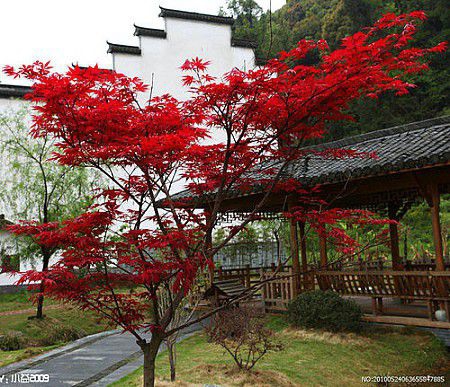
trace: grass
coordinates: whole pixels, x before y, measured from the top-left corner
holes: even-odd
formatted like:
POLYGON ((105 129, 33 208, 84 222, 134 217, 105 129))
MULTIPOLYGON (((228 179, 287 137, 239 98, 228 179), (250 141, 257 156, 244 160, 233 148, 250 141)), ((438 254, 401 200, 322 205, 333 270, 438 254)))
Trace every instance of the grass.
MULTIPOLYGON (((30 299, 30 293, 24 290, 20 292, 12 294, 0 294, 0 313, 5 312, 21 310, 30 309, 35 307, 30 299)), ((57 303, 53 300, 47 299, 45 301, 45 305, 53 305, 57 303)))
POLYGON ((39 355, 58 347, 58 345, 52 345, 54 346, 40 347, 32 347, 18 350, 14 351, 0 351, 0 366, 5 366, 9 364, 39 355))
MULTIPOLYGON (((169 383, 169 367, 166 353, 161 353, 157 360, 157 373, 159 386, 183 386, 213 384, 224 386, 249 386, 253 385, 264 386, 361 386, 361 376, 376 375, 419 375, 424 374, 445 375, 450 368, 448 355, 443 345, 433 336, 427 332, 398 328, 367 327, 359 334, 333 334, 325 332, 289 328, 281 317, 271 317, 268 324, 276 333, 277 339, 282 342, 284 349, 280 352, 267 354, 257 365, 254 372, 248 374, 237 371, 230 357, 220 348, 207 342, 203 334, 195 335, 178 344, 177 351, 178 364, 177 369, 179 382, 175 384, 169 383)), ((117 382, 112 386, 142 386, 142 368, 117 382)))
POLYGON ((25 292, 20 293, 0 295, 0 312, 23 310, 23 313, 7 315, 0 315, 0 336, 9 334, 18 335, 23 343, 24 348, 16 351, 4 351, 0 350, 0 367, 27 358, 40 354, 77 338, 107 330, 113 328, 104 322, 100 322, 94 313, 86 311, 81 311, 67 304, 56 309, 50 309, 46 310, 45 306, 58 304, 56 301, 45 300, 44 309, 45 318, 41 320, 27 318, 33 314, 25 310, 27 310, 34 307, 29 300, 29 295, 25 292))

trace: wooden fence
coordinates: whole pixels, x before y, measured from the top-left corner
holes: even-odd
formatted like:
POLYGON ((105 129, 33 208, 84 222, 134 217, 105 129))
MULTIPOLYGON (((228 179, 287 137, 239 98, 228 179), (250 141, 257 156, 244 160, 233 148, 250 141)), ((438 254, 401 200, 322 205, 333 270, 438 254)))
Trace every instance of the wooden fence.
MULTIPOLYGON (((220 268, 216 269, 214 275, 216 280, 239 280, 242 284, 244 286, 248 288, 260 282, 261 270, 275 271, 276 267, 275 265, 264 267, 251 267, 248 265, 242 268, 236 268, 224 269, 220 268)), ((290 267, 287 265, 286 269, 290 267)))
POLYGON ((416 299, 437 298, 443 298, 450 297, 449 289, 450 281, 450 272, 422 271, 387 271, 318 271, 316 275, 319 287, 323 290, 333 290, 340 294, 347 295, 378 296, 408 298, 416 299))
POLYGON ((297 294, 315 288, 314 273, 302 273, 294 275, 292 268, 290 266, 287 270, 276 272, 271 270, 267 271, 261 270, 260 276, 262 284, 261 291, 262 298, 266 310, 271 311, 275 311, 286 310, 289 303, 297 294))
POLYGON ((383 311, 383 306, 382 299, 386 297, 393 297, 411 301, 416 300, 427 301, 429 318, 433 319, 435 310, 439 307, 444 307, 447 312, 447 316, 450 316, 450 272, 446 271, 437 272, 433 271, 389 271, 320 271, 316 273, 317 281, 320 289, 325 290, 332 290, 342 295, 355 296, 364 296, 371 297, 373 310, 374 314, 381 314, 383 311))
POLYGON ((289 302, 293 299, 294 291, 294 282, 292 276, 293 272, 291 267, 286 271, 275 273, 271 271, 265 271, 261 270, 260 277, 263 284, 261 290, 262 298, 266 310, 270 310, 274 311, 281 310, 286 310, 289 302))
POLYGON ((433 318, 435 309, 444 307, 450 317, 450 271, 439 272, 430 270, 424 271, 362 270, 345 270, 313 271, 306 273, 300 273, 295 277, 291 267, 286 267, 278 272, 274 265, 266 268, 253 268, 249 266, 235 269, 215 269, 215 276, 216 280, 238 280, 247 288, 261 281, 261 294, 266 310, 271 311, 277 311, 286 310, 290 301, 299 293, 317 288, 324 290, 331 290, 345 296, 357 296, 372 297, 373 312, 380 315, 383 311, 382 298, 389 297, 412 301, 417 300, 426 301, 430 318, 433 318))

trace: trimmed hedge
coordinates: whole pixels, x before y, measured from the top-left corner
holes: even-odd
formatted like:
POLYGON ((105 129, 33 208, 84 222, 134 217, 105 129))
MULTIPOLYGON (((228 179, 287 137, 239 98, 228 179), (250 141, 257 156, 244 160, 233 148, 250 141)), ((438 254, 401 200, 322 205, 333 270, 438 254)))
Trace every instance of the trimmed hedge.
POLYGON ((289 304, 288 311, 288 317, 289 321, 293 326, 305 328, 309 328, 322 329, 333 332, 352 331, 359 331, 361 324, 362 311, 359 306, 352 300, 344 299, 334 292, 328 291, 315 290, 315 291, 306 292, 301 294, 289 304))

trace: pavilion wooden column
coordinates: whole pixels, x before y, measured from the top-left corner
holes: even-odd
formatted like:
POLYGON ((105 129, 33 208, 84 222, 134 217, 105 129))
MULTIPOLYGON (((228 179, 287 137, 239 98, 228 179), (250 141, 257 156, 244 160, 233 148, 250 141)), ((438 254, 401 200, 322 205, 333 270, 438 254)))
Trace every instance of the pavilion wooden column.
POLYGON ((320 264, 321 268, 326 269, 327 269, 328 263, 327 248, 327 244, 326 237, 319 235, 319 240, 320 260, 320 264))
MULTIPOLYGON (((212 234, 213 230, 211 228, 211 232, 206 234, 205 241, 205 253, 209 255, 209 251, 211 251, 212 247, 212 234)), ((214 280, 214 267, 210 266, 209 265, 208 271, 210 284, 213 284, 214 280)), ((207 214, 206 217, 206 224, 208 225, 211 221, 211 217, 207 214)), ((210 258, 213 259, 213 257, 210 258)))
POLYGON ((304 273, 308 270, 307 259, 306 237, 305 230, 305 224, 304 222, 300 222, 298 223, 299 227, 300 246, 301 264, 301 268, 304 273))
POLYGON ((302 275, 298 277, 300 281, 300 285, 304 291, 309 290, 313 288, 314 280, 314 274, 308 272, 307 251, 306 243, 305 222, 299 222, 298 224, 299 228, 300 248, 301 263, 301 267, 302 275))
MULTIPOLYGON (((399 240, 398 225, 397 223, 393 224, 389 224, 390 240, 391 253, 392 263, 392 270, 402 270, 402 264, 400 255, 399 244, 399 240)), ((388 211, 389 219, 392 220, 398 221, 397 210, 399 209, 391 204, 389 204, 388 211)))
MULTIPOLYGON (((299 288, 300 261, 299 258, 299 248, 298 233, 297 224, 296 220, 291 218, 289 222, 290 232, 290 238, 291 254, 293 275, 293 287, 294 291, 293 298, 298 294, 299 288)), ((291 203, 288 207, 289 212, 292 207, 291 203)))
POLYGON ((432 220, 433 239, 434 241, 435 253, 436 271, 445 271, 445 266, 443 254, 443 249, 441 229, 440 218, 440 194, 437 186, 438 185, 434 184, 429 186, 430 201, 431 207, 430 205, 432 220))

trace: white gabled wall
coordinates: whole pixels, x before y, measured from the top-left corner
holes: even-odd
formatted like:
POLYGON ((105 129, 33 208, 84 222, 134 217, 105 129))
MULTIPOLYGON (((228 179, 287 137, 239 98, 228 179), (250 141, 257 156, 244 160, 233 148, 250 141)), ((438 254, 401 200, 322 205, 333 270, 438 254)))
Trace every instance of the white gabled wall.
POLYGON ((211 62, 209 69, 210 74, 214 76, 220 76, 234 68, 247 69, 255 67, 255 55, 253 49, 242 47, 233 47, 231 43, 232 33, 230 25, 165 17, 165 23, 166 39, 146 36, 139 36, 139 43, 141 50, 141 56, 118 53, 113 53, 113 65, 115 70, 129 76, 137 76, 150 85, 153 77, 153 97, 168 93, 181 100, 185 99, 188 95, 187 88, 182 86, 182 78, 183 74, 180 67, 186 59, 197 57, 211 62))

